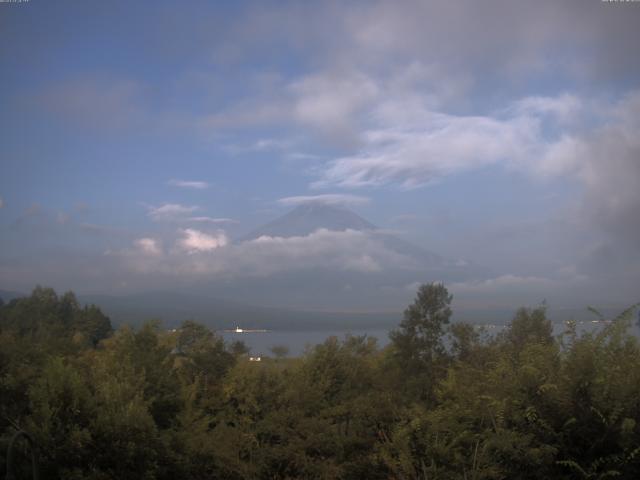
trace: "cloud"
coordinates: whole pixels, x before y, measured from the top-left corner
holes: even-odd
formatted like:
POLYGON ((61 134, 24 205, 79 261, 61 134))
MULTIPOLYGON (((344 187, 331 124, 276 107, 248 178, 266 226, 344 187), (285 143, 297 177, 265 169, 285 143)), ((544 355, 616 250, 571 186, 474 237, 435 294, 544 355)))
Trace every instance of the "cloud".
POLYGON ((577 164, 577 172, 584 186, 583 216, 608 234, 611 239, 640 250, 640 223, 637 216, 640 211, 640 138, 637 133, 640 129, 640 90, 627 95, 611 108, 607 123, 587 136, 576 138, 579 147, 568 153, 564 161, 577 164))
POLYGON ((193 229, 185 229, 180 231, 183 236, 177 243, 178 247, 190 254, 201 252, 208 252, 215 249, 226 246, 228 243, 228 239, 224 233, 225 232, 219 232, 214 235, 207 234, 203 232, 193 229))
POLYGON ((624 74, 629 75, 638 74, 638 65, 634 60, 632 47, 615 49, 615 45, 636 45, 640 36, 635 26, 640 15, 637 9, 624 9, 601 3, 585 5, 576 0, 561 3, 544 1, 524 6, 498 0, 490 0, 479 4, 471 0, 438 4, 411 0, 402 2, 379 1, 362 8, 353 7, 344 13, 345 21, 338 23, 337 36, 344 30, 346 38, 335 42, 335 54, 340 61, 379 62, 393 58, 417 58, 424 62, 445 64, 452 68, 470 68, 488 77, 492 71, 497 77, 533 75, 553 69, 564 74, 599 79, 624 74), (439 48, 428 48, 436 44, 439 48))
POLYGON ((237 224, 241 222, 230 218, 215 218, 204 216, 198 216, 196 217, 189 217, 185 219, 186 221, 200 223, 223 224, 237 224))
POLYGON ((356 195, 346 194, 321 194, 323 195, 305 196, 295 196, 282 198, 277 201, 280 205, 287 206, 295 206, 307 204, 316 204, 314 203, 329 205, 354 206, 359 205, 364 205, 370 203, 370 198, 356 195))
POLYGON ((336 268, 340 270, 367 272, 376 272, 382 269, 381 263, 392 256, 399 256, 387 251, 383 246, 372 240, 365 233, 349 230, 342 232, 335 232, 324 229, 320 229, 306 236, 289 237, 285 238, 265 236, 241 244, 238 249, 246 254, 248 258, 255 262, 256 272, 267 273, 273 273, 288 269, 295 270, 307 268, 336 268))
MULTIPOLYGON (((249 62, 262 49, 281 51, 286 58, 295 58, 301 53, 314 70, 294 78, 270 72, 269 81, 250 79, 251 92, 258 92, 229 108, 211 115, 212 127, 239 127, 292 121, 325 131, 354 133, 359 113, 390 94, 396 96, 410 91, 421 92, 432 107, 442 108, 446 104, 465 104, 470 92, 495 104, 494 97, 522 90, 522 81, 541 81, 545 88, 559 81, 566 85, 619 85, 622 78, 627 85, 638 83, 640 72, 633 47, 640 41, 637 25, 640 10, 620 8, 600 2, 584 5, 577 1, 557 2, 538 2, 524 7, 499 0, 489 0, 480 5, 471 0, 437 4, 415 0, 397 2, 385 0, 363 4, 314 4, 306 7, 274 6, 245 9, 245 15, 231 22, 226 33, 228 42, 249 62), (255 88, 266 83, 268 88, 255 88)), ((541 109, 553 106, 538 104, 541 109)))
POLYGON ((201 181, 191 181, 172 179, 168 181, 168 185, 174 186, 182 188, 195 189, 206 189, 210 186, 207 182, 201 181))
POLYGON ((197 206, 187 206, 179 204, 166 203, 158 207, 148 206, 148 215, 155 221, 163 221, 181 219, 185 216, 194 212, 201 208, 197 206))
POLYGON ((377 127, 363 132, 364 144, 358 153, 330 161, 313 187, 337 186, 351 188, 397 184, 406 188, 419 187, 447 176, 492 166, 501 166, 537 178, 564 178, 581 188, 582 219, 608 234, 632 245, 640 246, 640 224, 636 219, 640 206, 640 190, 637 185, 640 174, 640 142, 637 133, 640 129, 640 91, 632 91, 616 101, 586 101, 573 95, 563 94, 556 97, 529 97, 515 101, 506 109, 493 115, 477 116, 452 115, 416 108, 410 116, 395 113, 403 109, 386 109, 377 116, 377 127))
POLYGON ((522 114, 539 114, 550 115, 561 121, 570 121, 578 116, 583 107, 583 102, 575 95, 565 93, 555 97, 531 96, 515 102, 512 108, 515 112, 522 114))
POLYGON ((4 201, 2 197, 0 197, 0 209, 4 207, 4 201))
POLYGON ((538 174, 564 172, 572 165, 558 166, 558 159, 565 156, 566 151, 577 151, 579 146, 573 137, 566 135, 549 137, 544 130, 560 121, 568 122, 576 116, 582 104, 578 98, 564 94, 558 97, 534 97, 517 100, 503 111, 488 115, 453 115, 431 109, 424 101, 406 105, 403 98, 390 98, 371 109, 373 124, 361 133, 362 144, 357 153, 338 158, 328 163, 314 187, 337 186, 351 188, 397 184, 410 188, 421 186, 445 176, 499 164, 538 174))
POLYGON ((497 302, 496 305, 502 304, 506 305, 536 303, 548 299, 554 304, 566 302, 568 298, 576 299, 580 302, 584 302, 585 292, 594 292, 602 289, 590 277, 570 271, 564 271, 553 277, 525 275, 506 274, 484 280, 459 282, 448 284, 447 288, 460 300, 464 303, 474 299, 481 299, 485 302, 497 302))
POLYGON ((322 156, 315 154, 300 152, 294 152, 286 155, 286 158, 290 160, 319 160, 323 158, 322 156))
POLYGON ((377 84, 371 78, 358 72, 351 72, 345 75, 339 74, 325 73, 307 76, 297 80, 289 85, 289 89, 294 98, 292 108, 293 118, 302 124, 311 126, 331 135, 341 137, 350 133, 353 128, 353 117, 363 109, 369 106, 373 100, 377 99, 379 93, 377 84))
POLYGON ((219 224, 236 224, 240 222, 230 218, 222 217, 218 218, 206 216, 189 216, 195 212, 201 210, 200 206, 192 205, 190 206, 178 204, 167 203, 158 207, 148 206, 148 216, 155 221, 164 221, 219 224))
POLYGON ((230 244, 225 233, 221 231, 212 234, 190 229, 180 229, 174 247, 162 255, 149 255, 141 251, 138 243, 136 249, 109 253, 109 255, 122 260, 121 267, 141 273, 152 273, 170 276, 208 276, 215 278, 263 277, 285 272, 297 272, 303 270, 330 270, 348 272, 375 273, 388 269, 398 269, 415 270, 415 263, 408 258, 386 248, 380 241, 364 232, 349 230, 338 232, 321 229, 308 235, 287 238, 264 236, 237 244, 230 244))
POLYGON ((510 274, 506 274, 501 276, 480 281, 450 283, 449 288, 455 293, 463 293, 488 294, 503 293, 510 290, 522 290, 529 291, 533 289, 537 290, 551 288, 557 284, 557 281, 547 278, 532 276, 521 276, 510 274))
POLYGON ((263 138, 247 145, 246 143, 240 144, 230 144, 225 147, 226 150, 234 154, 257 152, 261 153, 266 152, 280 152, 287 151, 294 147, 296 142, 291 140, 287 140, 272 138, 263 138))
POLYGON ((144 254, 157 256, 162 254, 162 251, 156 239, 150 238, 142 238, 135 240, 134 245, 144 254))

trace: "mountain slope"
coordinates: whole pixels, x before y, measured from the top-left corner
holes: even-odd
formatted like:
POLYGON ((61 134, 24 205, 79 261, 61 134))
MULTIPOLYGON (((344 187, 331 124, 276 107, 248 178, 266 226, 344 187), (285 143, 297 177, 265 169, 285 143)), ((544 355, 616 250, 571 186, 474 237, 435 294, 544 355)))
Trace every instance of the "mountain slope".
POLYGON ((298 206, 288 213, 256 229, 244 237, 239 241, 253 240, 263 236, 287 238, 297 236, 306 236, 320 229, 335 231, 353 230, 363 232, 389 250, 401 255, 412 259, 420 265, 431 268, 440 268, 453 265, 453 261, 448 261, 440 256, 382 230, 357 214, 343 207, 318 203, 311 203, 298 206))
POLYGON ((355 230, 360 231, 370 231, 377 230, 377 227, 350 210, 341 207, 316 203, 311 203, 298 206, 288 213, 256 229, 240 240, 252 240, 262 236, 281 237, 306 236, 319 229, 325 229, 335 231, 355 230))

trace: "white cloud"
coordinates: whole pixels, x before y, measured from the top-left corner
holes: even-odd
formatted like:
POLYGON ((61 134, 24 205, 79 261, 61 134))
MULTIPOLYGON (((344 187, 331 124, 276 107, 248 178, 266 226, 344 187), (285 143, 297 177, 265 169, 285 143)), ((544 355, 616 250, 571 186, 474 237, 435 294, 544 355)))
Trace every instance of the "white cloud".
POLYGON ((347 74, 318 74, 305 77, 295 81, 288 87, 294 97, 293 104, 293 116, 299 122, 335 135, 341 135, 352 128, 353 116, 366 107, 378 97, 379 89, 376 83, 370 78, 357 72, 351 72, 347 74))
POLYGON ((640 210, 640 191, 636 185, 640 174, 640 142, 636 133, 640 127, 640 92, 632 92, 616 103, 584 101, 574 95, 564 94, 554 97, 530 97, 518 100, 502 111, 491 115, 475 116, 454 115, 433 111, 422 105, 405 109, 392 98, 373 110, 374 125, 362 132, 362 144, 356 153, 338 158, 325 165, 313 187, 322 188, 334 186, 350 188, 396 184, 406 188, 415 188, 448 176, 496 165, 539 178, 563 177, 583 186, 585 206, 591 213, 590 217, 610 232, 623 235, 640 245, 640 228, 635 228, 634 213, 640 210))
POLYGON ((184 220, 191 222, 203 223, 220 224, 238 224, 239 221, 229 218, 215 218, 204 216, 199 216, 195 217, 189 217, 184 220))
POLYGON ((304 204, 317 203, 328 205, 361 205, 368 204, 371 200, 367 197, 348 194, 322 194, 324 195, 304 196, 295 196, 282 198, 277 201, 280 205, 289 206, 295 206, 304 204))
POLYGON ((535 123, 524 118, 507 121, 489 117, 464 117, 424 111, 421 120, 403 124, 391 118, 385 119, 384 124, 381 128, 369 130, 364 133, 365 145, 358 154, 339 158, 329 163, 320 180, 315 183, 314 187, 325 187, 331 185, 347 187, 378 186, 391 183, 399 183, 406 187, 420 186, 440 177, 486 166, 500 162, 514 162, 526 155, 528 150, 536 146, 531 137, 537 130, 535 123))
POLYGON ((640 91, 636 91, 621 99, 611 110, 609 121, 589 135, 577 139, 581 148, 566 157, 565 161, 573 161, 579 165, 577 171, 585 189, 584 195, 583 212, 585 217, 600 227, 616 241, 624 243, 638 250, 640 246, 640 223, 637 216, 640 211, 640 135, 640 91))
POLYGON ((206 189, 210 186, 207 182, 201 181, 189 181, 183 180, 173 179, 168 182, 169 185, 183 188, 196 189, 206 189))
POLYGON ((156 221, 164 221, 217 224, 236 224, 240 222, 231 218, 223 217, 195 216, 189 215, 202 209, 198 206, 194 205, 189 206, 185 205, 168 203, 157 207, 151 206, 147 207, 149 217, 156 221))
POLYGON ((280 271, 293 270, 308 268, 331 268, 349 271, 372 272, 381 271, 383 262, 387 264, 391 257, 399 260, 400 256, 388 251, 381 245, 374 241, 365 233, 352 230, 347 230, 343 232, 335 232, 324 229, 320 229, 310 235, 284 238, 264 236, 241 244, 238 249, 246 259, 245 267, 259 274, 268 274, 280 271))
POLYGON ((185 205, 167 203, 157 207, 148 207, 149 209, 148 214, 153 220, 158 221, 174 220, 182 218, 187 215, 199 210, 199 206, 183 206, 185 205))
POLYGON ((513 109, 521 114, 531 114, 535 115, 539 114, 550 115, 562 122, 569 122, 576 118, 583 107, 583 102, 575 95, 565 93, 554 97, 532 96, 515 102, 513 109))
POLYGON ((218 232, 214 235, 207 234, 203 232, 193 229, 185 229, 181 231, 183 238, 178 241, 177 244, 179 248, 191 254, 199 252, 208 252, 227 245, 228 244, 228 240, 224 232, 218 232))
POLYGON ((294 152, 286 155, 286 158, 290 160, 319 160, 323 158, 323 157, 317 154, 314 154, 302 152, 294 152))
POLYGON ((535 167, 535 172, 543 176, 557 176, 575 173, 581 166, 587 153, 585 143, 579 138, 565 134, 552 144, 548 146, 539 159, 535 167))
POLYGON ((176 248, 170 250, 164 256, 141 255, 139 250, 132 251, 110 252, 113 256, 123 258, 123 267, 141 272, 169 275, 206 275, 227 278, 267 276, 283 272, 322 269, 368 273, 375 273, 389 268, 415 270, 415 263, 408 258, 390 250, 377 240, 365 232, 350 230, 338 232, 321 229, 306 236, 284 238, 264 236, 238 244, 230 244, 223 231, 211 234, 191 229, 178 230, 179 237, 176 241, 176 248))
POLYGON ((256 151, 266 151, 281 150, 285 150, 291 147, 292 143, 291 141, 282 140, 276 139, 261 139, 256 141, 253 147, 256 151))
POLYGON ((295 145, 295 141, 272 138, 264 138, 258 140, 251 144, 231 144, 226 146, 225 149, 234 154, 254 152, 264 152, 285 151, 290 149, 295 145))
POLYGON ((134 244, 143 254, 152 255, 161 255, 162 251, 156 239, 146 237, 148 238, 142 238, 135 240, 134 244))
POLYGON ((391 96, 371 109, 370 116, 374 121, 360 134, 362 142, 356 153, 338 158, 328 163, 314 187, 340 186, 349 188, 395 184, 410 188, 417 187, 446 176, 498 164, 540 175, 555 175, 569 171, 574 167, 573 161, 567 160, 567 152, 574 158, 580 153, 581 143, 565 129, 550 137, 544 129, 551 126, 558 127, 559 123, 570 124, 585 105, 577 97, 566 94, 555 97, 529 97, 518 100, 503 111, 488 115, 453 115, 431 109, 428 99, 414 93, 414 99, 408 103, 406 98, 391 96))

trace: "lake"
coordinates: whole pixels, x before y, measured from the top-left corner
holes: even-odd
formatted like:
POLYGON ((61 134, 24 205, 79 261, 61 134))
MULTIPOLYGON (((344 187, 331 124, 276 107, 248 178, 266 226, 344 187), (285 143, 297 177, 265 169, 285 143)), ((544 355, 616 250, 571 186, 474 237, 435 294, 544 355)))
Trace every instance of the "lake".
POLYGON ((308 345, 312 346, 322 343, 330 336, 336 336, 341 339, 350 334, 354 336, 365 335, 378 338, 378 345, 383 346, 388 343, 388 334, 389 330, 385 329, 376 328, 365 330, 332 330, 332 329, 312 331, 292 331, 274 330, 261 333, 249 333, 219 332, 226 341, 230 342, 238 340, 243 341, 251 350, 251 355, 258 356, 271 355, 270 348, 277 345, 287 346, 289 349, 289 356, 297 356, 302 354, 308 345))
MULTIPOLYGON (((381 348, 389 343, 388 335, 391 328, 387 329, 377 327, 368 329, 333 329, 304 331, 286 330, 274 330, 258 333, 217 332, 228 342, 239 340, 243 341, 250 349, 253 356, 271 356, 270 347, 283 345, 289 348, 289 356, 297 356, 302 354, 308 346, 312 346, 322 343, 330 336, 335 336, 342 340, 346 335, 360 336, 365 335, 376 338, 381 348)), ((590 321, 578 321, 577 326, 577 332, 591 332, 602 328, 607 324, 601 323, 594 323, 590 321)), ((493 335, 504 329, 504 325, 484 324, 477 327, 484 326, 488 334, 493 335)), ((566 328, 564 322, 555 322, 553 335, 560 335, 566 328)), ((629 332, 640 338, 640 330, 635 322, 629 332)))

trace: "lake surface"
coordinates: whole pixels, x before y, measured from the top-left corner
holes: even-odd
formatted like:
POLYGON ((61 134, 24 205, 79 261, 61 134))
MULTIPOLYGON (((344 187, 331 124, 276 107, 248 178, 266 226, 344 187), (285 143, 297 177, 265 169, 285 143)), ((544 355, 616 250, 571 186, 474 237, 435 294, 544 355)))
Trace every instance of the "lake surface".
POLYGON ((270 348, 274 346, 285 346, 289 348, 289 356, 297 356, 302 354, 307 346, 313 346, 322 343, 331 336, 335 336, 342 340, 347 335, 360 336, 364 335, 377 338, 379 347, 388 344, 388 334, 389 330, 377 328, 372 329, 354 330, 348 330, 332 329, 313 331, 281 331, 276 330, 259 333, 249 333, 219 332, 226 341, 230 342, 238 340, 243 341, 251 350, 251 355, 258 356, 271 355, 270 348))
MULTIPOLYGON (((239 340, 244 342, 250 349, 253 356, 272 356, 270 349, 274 346, 285 346, 289 348, 289 356, 298 356, 304 353, 305 349, 324 342, 328 337, 335 336, 342 340, 346 335, 375 337, 379 346, 383 347, 389 343, 388 335, 391 328, 387 329, 378 327, 369 329, 332 329, 308 331, 278 330, 256 333, 217 332, 228 342, 239 340)), ((603 323, 594 323, 590 321, 579 321, 576 326, 578 333, 598 331, 607 325, 603 323)), ((496 334, 504 329, 505 325, 483 324, 476 327, 484 327, 489 336, 496 334)), ((564 322, 553 323, 554 328, 553 335, 559 335, 567 329, 564 322)), ((635 322, 629 330, 630 334, 640 337, 640 330, 635 322)))

